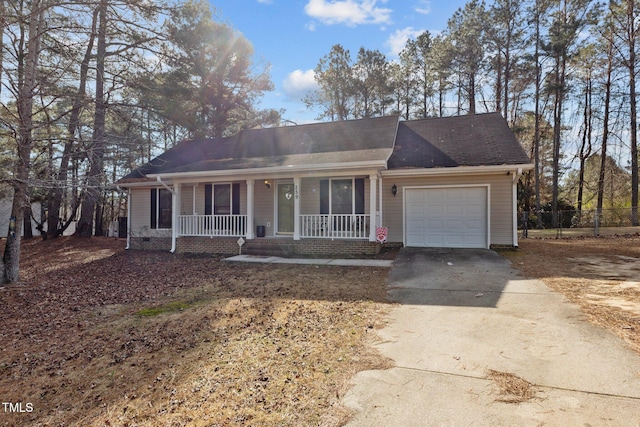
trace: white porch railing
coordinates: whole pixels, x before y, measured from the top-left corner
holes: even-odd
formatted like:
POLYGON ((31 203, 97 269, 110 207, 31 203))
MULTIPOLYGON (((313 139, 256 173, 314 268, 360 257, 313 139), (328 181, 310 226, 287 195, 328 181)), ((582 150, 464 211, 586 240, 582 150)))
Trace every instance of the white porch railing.
POLYGON ((238 237, 246 235, 247 215, 179 215, 179 223, 178 236, 221 236, 238 237))
POLYGON ((300 215, 301 227, 301 238, 333 238, 356 239, 368 239, 370 227, 370 215, 365 214, 323 215, 300 215))

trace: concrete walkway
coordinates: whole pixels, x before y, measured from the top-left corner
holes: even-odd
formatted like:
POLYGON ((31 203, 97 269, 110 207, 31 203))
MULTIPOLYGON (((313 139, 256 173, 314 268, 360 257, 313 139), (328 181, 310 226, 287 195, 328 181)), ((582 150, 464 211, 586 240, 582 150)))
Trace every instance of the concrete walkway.
POLYGON ((391 310, 389 325, 380 331, 381 342, 377 345, 382 354, 394 360, 397 367, 383 371, 364 371, 355 376, 353 385, 342 402, 357 412, 350 426, 640 426, 640 356, 631 350, 615 335, 590 323, 578 308, 540 282, 521 277, 504 258, 489 250, 413 250, 403 249, 395 260, 390 276, 390 295, 401 304, 391 310), (505 403, 495 383, 487 377, 490 370, 513 374, 533 384, 534 398, 521 403, 505 403))
POLYGON ((347 266, 389 267, 392 265, 392 260, 357 259, 327 259, 305 258, 287 258, 271 256, 243 255, 239 255, 228 258, 225 258, 224 261, 237 262, 262 263, 283 264, 299 264, 322 265, 347 266))

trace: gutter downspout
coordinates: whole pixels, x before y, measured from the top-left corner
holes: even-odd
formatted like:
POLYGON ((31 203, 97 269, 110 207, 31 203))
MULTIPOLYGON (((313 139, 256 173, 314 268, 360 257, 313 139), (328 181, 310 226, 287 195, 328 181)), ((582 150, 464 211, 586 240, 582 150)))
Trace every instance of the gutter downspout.
POLYGON ((513 211, 513 245, 516 249, 518 246, 518 223, 517 200, 517 184, 523 172, 522 168, 518 168, 517 171, 512 171, 512 189, 513 207, 512 211, 513 211))
POLYGON ((172 194, 172 223, 171 242, 171 246, 170 253, 175 253, 176 249, 177 231, 177 223, 176 218, 178 209, 177 196, 177 192, 166 184, 167 183, 163 182, 160 176, 157 176, 156 179, 158 183, 159 183, 172 194))

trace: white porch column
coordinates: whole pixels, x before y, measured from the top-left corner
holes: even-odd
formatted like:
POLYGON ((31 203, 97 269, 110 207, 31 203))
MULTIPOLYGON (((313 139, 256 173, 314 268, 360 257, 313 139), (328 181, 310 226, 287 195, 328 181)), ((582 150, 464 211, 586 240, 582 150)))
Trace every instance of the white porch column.
POLYGON ((376 242, 376 227, 377 223, 376 219, 377 193, 377 183, 378 179, 377 175, 369 175, 370 183, 370 205, 369 209, 370 213, 370 225, 369 242, 376 242))
POLYGON ((300 240, 301 229, 300 218, 300 193, 301 177, 294 177, 294 237, 293 235, 294 240, 300 240))
POLYGON ((379 189, 378 193, 379 201, 379 210, 378 221, 376 225, 382 227, 384 226, 383 213, 383 180, 381 175, 379 181, 378 179, 379 185, 379 189))
POLYGON ((254 181, 255 180, 251 179, 246 180, 247 190, 247 222, 246 239, 254 239, 255 235, 254 234, 254 181))
POLYGON ((197 215, 196 204, 196 198, 198 185, 197 183, 193 185, 192 192, 192 215, 197 215))
MULTIPOLYGON (((518 168, 517 171, 512 171, 512 201, 513 205, 512 209, 513 215, 513 231, 512 229, 513 245, 514 247, 518 247, 518 224, 517 201, 517 185, 519 180, 522 175, 522 168, 518 168)), ((490 236, 488 236, 487 248, 490 248, 491 241, 490 240, 490 236)), ((489 229, 490 232, 490 226, 489 229)))
POLYGON ((176 243, 179 232, 179 223, 180 203, 181 183, 174 183, 174 188, 172 192, 171 191, 172 197, 172 243, 170 252, 175 254, 176 248, 176 243))

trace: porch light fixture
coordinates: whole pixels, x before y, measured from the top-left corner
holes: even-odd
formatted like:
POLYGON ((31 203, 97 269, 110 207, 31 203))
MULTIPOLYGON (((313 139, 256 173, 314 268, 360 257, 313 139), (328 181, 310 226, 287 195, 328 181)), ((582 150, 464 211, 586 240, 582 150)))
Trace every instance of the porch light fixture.
POLYGON ((264 183, 267 189, 270 189, 271 187, 271 185, 268 180, 265 180, 264 183))
POLYGON ((394 183, 392 187, 391 186, 391 191, 394 197, 398 194, 397 193, 398 189, 396 184, 394 183))

